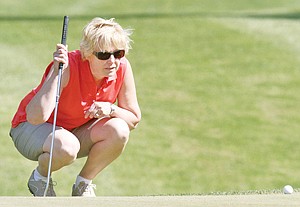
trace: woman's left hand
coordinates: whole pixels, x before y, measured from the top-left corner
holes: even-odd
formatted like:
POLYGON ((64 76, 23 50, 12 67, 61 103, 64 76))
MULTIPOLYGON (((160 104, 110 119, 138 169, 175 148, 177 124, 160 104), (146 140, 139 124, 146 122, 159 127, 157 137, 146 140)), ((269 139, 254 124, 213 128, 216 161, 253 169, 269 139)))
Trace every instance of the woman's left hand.
POLYGON ((94 102, 89 109, 85 113, 85 118, 99 118, 108 117, 110 116, 111 108, 111 103, 109 102, 94 102))

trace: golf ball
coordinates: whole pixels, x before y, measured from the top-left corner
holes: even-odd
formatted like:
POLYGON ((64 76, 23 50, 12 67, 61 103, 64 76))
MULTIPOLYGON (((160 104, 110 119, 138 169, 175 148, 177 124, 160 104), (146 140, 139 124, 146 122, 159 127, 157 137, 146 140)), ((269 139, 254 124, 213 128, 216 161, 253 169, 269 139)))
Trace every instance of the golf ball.
POLYGON ((292 186, 288 185, 287 185, 285 186, 284 186, 283 190, 284 194, 292 194, 293 192, 294 191, 292 186))

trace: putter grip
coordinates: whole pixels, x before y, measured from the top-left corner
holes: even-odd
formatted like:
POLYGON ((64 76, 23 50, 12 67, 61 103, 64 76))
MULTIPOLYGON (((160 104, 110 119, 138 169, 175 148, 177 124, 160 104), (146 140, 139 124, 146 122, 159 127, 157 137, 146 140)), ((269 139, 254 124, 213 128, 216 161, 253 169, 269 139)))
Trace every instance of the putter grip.
MULTIPOLYGON (((64 16, 63 26, 62 33, 61 44, 66 45, 67 34, 68 28, 69 18, 68 16, 64 16)), ((63 63, 59 63, 59 70, 62 70, 63 66, 63 63)))

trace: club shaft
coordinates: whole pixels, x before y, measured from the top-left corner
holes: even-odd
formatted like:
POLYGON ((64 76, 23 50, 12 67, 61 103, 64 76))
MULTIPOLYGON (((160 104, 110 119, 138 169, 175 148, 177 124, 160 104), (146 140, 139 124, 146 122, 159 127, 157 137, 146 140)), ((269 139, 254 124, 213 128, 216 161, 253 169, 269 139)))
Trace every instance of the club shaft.
MULTIPOLYGON (((58 109, 59 100, 60 96, 60 92, 62 75, 63 63, 59 63, 58 73, 58 77, 56 95, 56 99, 54 111, 54 115, 52 131, 51 145, 50 148, 49 161, 47 177, 47 181, 46 186, 44 193, 44 198, 47 194, 47 190, 48 192, 50 182, 51 174, 52 162, 53 154, 54 142, 55 136, 56 124, 58 109)), ((67 33, 68 27, 69 18, 68 16, 64 16, 63 28, 62 33, 61 44, 67 45, 66 44, 67 33)))

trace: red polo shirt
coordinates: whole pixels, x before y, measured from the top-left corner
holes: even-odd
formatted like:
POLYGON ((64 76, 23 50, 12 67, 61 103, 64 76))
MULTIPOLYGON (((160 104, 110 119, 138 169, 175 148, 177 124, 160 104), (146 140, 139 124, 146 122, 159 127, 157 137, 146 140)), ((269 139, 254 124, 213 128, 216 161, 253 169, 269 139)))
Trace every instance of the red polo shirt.
MULTIPOLYGON (((115 77, 105 78, 102 82, 101 86, 99 90, 90 69, 88 60, 82 60, 80 50, 76 50, 69 53, 69 57, 70 77, 69 82, 63 90, 60 96, 58 108, 57 125, 69 130, 71 130, 84 124, 91 119, 84 119, 84 112, 90 108, 94 101, 101 101, 113 103, 115 102, 121 88, 126 70, 127 59, 122 57, 119 69, 117 71, 115 77)), ((12 127, 17 127, 22 122, 26 122, 26 107, 31 100, 40 89, 42 86, 54 62, 51 62, 46 69, 40 84, 24 97, 20 103, 17 111, 12 121, 12 127)), ((53 111, 47 122, 53 123, 53 111)))

